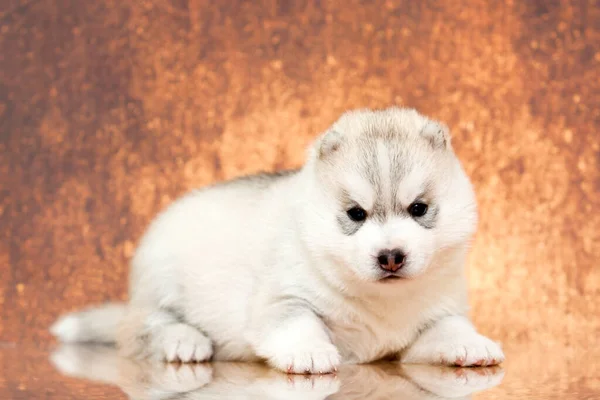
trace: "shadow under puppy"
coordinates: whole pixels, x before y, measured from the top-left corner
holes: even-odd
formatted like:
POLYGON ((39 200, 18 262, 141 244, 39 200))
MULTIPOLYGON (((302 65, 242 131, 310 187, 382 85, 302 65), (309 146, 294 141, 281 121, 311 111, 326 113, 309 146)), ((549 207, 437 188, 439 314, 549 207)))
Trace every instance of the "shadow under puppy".
POLYGON ((391 108, 383 110, 360 110, 347 112, 311 145, 305 165, 300 170, 251 176, 196 190, 177 200, 154 220, 142 240, 131 263, 129 304, 110 304, 67 315, 55 323, 51 330, 63 342, 117 342, 122 354, 132 357, 188 362, 209 360, 250 361, 263 360, 276 369, 292 373, 329 373, 343 363, 365 363, 392 356, 402 362, 471 366, 496 365, 505 358, 499 345, 479 334, 467 318, 467 290, 464 271, 466 254, 477 224, 477 209, 473 189, 452 148, 447 127, 410 109, 391 108))

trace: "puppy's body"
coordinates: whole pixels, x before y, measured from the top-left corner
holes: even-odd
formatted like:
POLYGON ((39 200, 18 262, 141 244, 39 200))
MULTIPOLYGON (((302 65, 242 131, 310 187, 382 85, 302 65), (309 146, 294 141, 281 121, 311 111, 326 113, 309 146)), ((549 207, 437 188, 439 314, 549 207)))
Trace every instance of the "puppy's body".
POLYGON ((218 360, 267 360, 273 367, 290 372, 329 372, 341 362, 362 363, 393 356, 406 361, 467 365, 495 364, 504 358, 498 345, 478 334, 466 318, 467 302, 463 269, 469 241, 476 226, 476 206, 471 186, 453 152, 445 127, 410 110, 392 108, 384 111, 358 111, 345 114, 333 127, 316 141, 302 170, 244 178, 190 193, 174 203, 152 223, 132 261, 129 305, 89 310, 63 318, 52 329, 63 341, 116 340, 124 353, 131 356, 156 356, 167 360, 200 361, 212 357, 218 360), (381 264, 377 256, 391 250, 401 254, 398 263, 381 264), (411 214, 415 203, 427 204, 427 213, 417 216, 411 214), (352 217, 355 209, 364 210, 364 220, 352 217))

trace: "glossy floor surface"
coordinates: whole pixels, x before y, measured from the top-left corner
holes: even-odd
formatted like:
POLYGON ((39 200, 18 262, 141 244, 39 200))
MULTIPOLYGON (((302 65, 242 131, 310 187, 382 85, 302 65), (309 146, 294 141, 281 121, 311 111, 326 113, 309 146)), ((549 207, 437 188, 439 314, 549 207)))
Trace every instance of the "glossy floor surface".
POLYGON ((563 348, 526 347, 507 349, 507 361, 502 367, 461 369, 428 366, 387 364, 342 367, 336 375, 310 376, 288 375, 276 372, 260 365, 224 363, 180 365, 137 363, 119 357, 111 347, 63 346, 49 350, 5 346, 0 349, 0 399, 135 399, 139 400, 262 399, 300 400, 335 399, 379 399, 424 400, 465 399, 556 399, 588 400, 600 398, 600 354, 591 348, 586 351, 563 348))

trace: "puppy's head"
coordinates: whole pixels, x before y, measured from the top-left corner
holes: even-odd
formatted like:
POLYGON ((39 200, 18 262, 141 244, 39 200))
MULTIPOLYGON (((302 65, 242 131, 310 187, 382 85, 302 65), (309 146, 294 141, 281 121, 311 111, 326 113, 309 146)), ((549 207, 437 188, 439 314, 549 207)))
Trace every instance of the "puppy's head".
POLYGON ((477 216, 475 197, 470 183, 452 149, 447 128, 440 123, 429 119, 410 109, 392 108, 380 111, 360 110, 346 113, 325 133, 312 146, 306 169, 313 183, 306 209, 304 236, 312 252, 331 261, 337 270, 328 272, 356 278, 363 281, 388 282, 403 278, 413 278, 427 271, 437 253, 468 241, 475 231, 477 216))

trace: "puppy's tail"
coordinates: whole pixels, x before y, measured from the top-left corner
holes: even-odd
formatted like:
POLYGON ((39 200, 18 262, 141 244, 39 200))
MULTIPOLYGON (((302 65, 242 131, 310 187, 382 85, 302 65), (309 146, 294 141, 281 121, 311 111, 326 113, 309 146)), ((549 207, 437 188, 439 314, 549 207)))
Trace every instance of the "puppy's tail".
POLYGON ((64 343, 114 343, 116 340, 118 327, 126 312, 126 305, 121 303, 110 303, 100 306, 87 309, 62 316, 51 326, 50 331, 58 340, 64 343))

